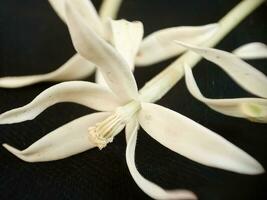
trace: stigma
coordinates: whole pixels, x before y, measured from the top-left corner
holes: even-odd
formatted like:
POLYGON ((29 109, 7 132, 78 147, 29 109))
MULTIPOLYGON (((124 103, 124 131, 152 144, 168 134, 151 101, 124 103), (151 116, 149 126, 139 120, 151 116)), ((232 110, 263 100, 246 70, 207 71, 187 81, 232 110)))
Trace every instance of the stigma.
POLYGON ((99 149, 103 149, 107 144, 112 142, 114 137, 119 133, 122 131, 126 124, 135 114, 140 108, 140 103, 136 101, 133 101, 121 107, 118 107, 115 111, 111 113, 109 117, 100 122, 95 124, 95 126, 91 127, 88 128, 90 140, 94 142, 99 149))

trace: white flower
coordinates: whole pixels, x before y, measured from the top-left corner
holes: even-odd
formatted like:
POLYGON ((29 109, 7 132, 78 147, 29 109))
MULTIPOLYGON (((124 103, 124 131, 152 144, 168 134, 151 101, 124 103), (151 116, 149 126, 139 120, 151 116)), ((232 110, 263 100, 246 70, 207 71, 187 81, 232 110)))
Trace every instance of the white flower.
MULTIPOLYGON (((146 66, 180 54, 185 51, 185 48, 173 44, 172 40, 177 40, 194 44, 199 45, 207 41, 216 31, 217 25, 213 24, 202 26, 175 27, 161 30, 149 35, 142 41, 143 33, 143 26, 141 22, 131 22, 124 20, 101 19, 90 0, 73 0, 71 5, 82 17, 92 32, 96 33, 99 36, 107 43, 110 43, 124 58, 128 62, 129 66, 133 71, 135 64, 138 66, 146 66)), ((95 70, 95 66, 90 59, 85 59, 76 53, 75 55, 64 64, 54 71, 46 74, 15 77, 4 77, 0 78, 0 87, 9 88, 13 88, 22 87, 41 82, 48 81, 55 81, 78 80, 82 79, 92 74, 95 70)), ((63 21, 66 23, 66 14, 64 8, 64 4, 67 0, 49 0, 49 2, 53 8, 63 21)), ((96 81, 100 83, 105 84, 99 72, 96 72, 96 81)))
POLYGON ((125 127, 127 145, 126 154, 126 159, 129 170, 133 178, 139 187, 147 194, 153 198, 158 199, 196 199, 196 196, 191 192, 184 190, 165 190, 144 178, 138 171, 135 165, 135 149, 138 129, 140 125, 150 136, 169 149, 195 161, 208 166, 215 167, 245 174, 257 174, 265 172, 263 167, 252 157, 217 134, 186 117, 176 112, 156 104, 143 101, 143 96, 139 95, 134 77, 130 69, 129 64, 123 56, 110 45, 104 41, 101 37, 91 30, 89 26, 71 6, 67 2, 66 7, 66 16, 67 22, 75 48, 84 57, 92 62, 98 67, 110 89, 104 87, 94 83, 79 81, 72 81, 58 84, 49 88, 36 97, 31 103, 22 107, 3 113, 0 117, 0 124, 21 122, 27 120, 33 119, 48 107, 61 102, 72 102, 84 105, 99 111, 99 112, 87 115, 72 121, 48 134, 24 150, 20 151, 7 144, 2 145, 8 150, 21 159, 30 162, 38 162, 62 159, 96 147, 102 148, 112 141, 117 134, 125 127))

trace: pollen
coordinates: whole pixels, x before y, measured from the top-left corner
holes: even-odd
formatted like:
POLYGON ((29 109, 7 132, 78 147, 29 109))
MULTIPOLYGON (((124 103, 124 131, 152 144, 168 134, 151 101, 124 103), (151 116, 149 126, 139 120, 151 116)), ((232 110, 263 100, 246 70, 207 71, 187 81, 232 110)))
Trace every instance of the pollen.
POLYGON ((124 128, 125 124, 121 118, 117 113, 115 113, 107 118, 103 121, 99 123, 98 123, 93 127, 89 127, 88 131, 91 138, 95 142, 99 149, 100 149, 104 148, 107 144, 112 142, 113 141, 113 137, 116 135, 124 128))
POLYGON ((125 125, 139 109, 140 107, 140 103, 135 101, 132 102, 122 107, 117 108, 111 115, 104 120, 100 122, 95 124, 95 126, 91 127, 88 128, 90 140, 94 142, 99 149, 103 149, 107 144, 112 142, 115 135, 116 136, 125 126, 125 125))

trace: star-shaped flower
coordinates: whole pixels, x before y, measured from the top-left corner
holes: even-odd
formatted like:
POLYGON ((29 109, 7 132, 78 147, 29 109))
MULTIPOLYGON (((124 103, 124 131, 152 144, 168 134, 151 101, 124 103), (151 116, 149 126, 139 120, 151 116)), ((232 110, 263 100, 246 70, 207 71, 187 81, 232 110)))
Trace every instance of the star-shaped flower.
POLYGON ((32 102, 22 107, 3 113, 0 117, 0 124, 15 123, 33 119, 48 107, 61 102, 72 102, 84 105, 99 111, 82 117, 72 121, 48 134, 24 150, 20 151, 7 144, 2 145, 8 150, 19 158, 28 162, 38 162, 62 159, 96 147, 103 148, 118 134, 125 128, 127 145, 126 154, 126 159, 129 170, 133 178, 139 187, 147 194, 156 199, 196 199, 196 196, 191 192, 184 190, 166 190, 151 182, 144 178, 138 171, 135 165, 135 149, 138 129, 140 125, 150 136, 169 149, 195 161, 208 166, 215 167, 245 174, 256 174, 264 172, 263 167, 252 157, 220 136, 208 129, 186 117, 174 111, 151 102, 145 102, 143 94, 139 94, 137 88, 136 83, 128 63, 124 57, 92 30, 76 10, 74 10, 69 1, 66 5, 66 17, 68 25, 74 45, 78 53, 95 64, 101 72, 110 90, 100 85, 93 83, 81 81, 72 81, 58 84, 49 88, 36 97, 32 102))

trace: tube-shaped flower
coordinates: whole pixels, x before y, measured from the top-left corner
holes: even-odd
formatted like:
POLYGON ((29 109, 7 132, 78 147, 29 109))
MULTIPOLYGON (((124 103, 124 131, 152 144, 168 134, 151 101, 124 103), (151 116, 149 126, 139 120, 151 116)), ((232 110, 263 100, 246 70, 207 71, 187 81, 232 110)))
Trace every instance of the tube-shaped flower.
POLYGON ((135 80, 131 71, 129 65, 124 56, 120 54, 109 44, 104 41, 99 35, 95 34, 75 10, 67 2, 66 7, 66 16, 67 22, 75 48, 81 55, 95 64, 101 72, 110 90, 98 84, 80 81, 72 81, 58 84, 49 88, 36 97, 33 101, 23 107, 11 110, 0 115, 0 124, 21 122, 27 120, 33 119, 48 107, 61 102, 72 102, 84 105, 99 111, 99 112, 84 116, 66 124, 48 134, 24 150, 20 151, 7 144, 2 145, 8 150, 19 158, 28 162, 38 162, 62 159, 96 147, 103 148, 109 143, 113 141, 114 137, 122 131, 125 126, 127 144, 126 155, 126 159, 129 170, 133 178, 139 187, 147 194, 156 199, 197 199, 193 193, 186 190, 165 190, 144 178, 138 171, 135 165, 135 149, 139 124, 150 136, 169 149, 186 157, 202 164, 209 166, 246 174, 258 174, 264 172, 263 168, 256 160, 246 153, 217 134, 188 118, 174 111, 156 104, 142 101, 142 97, 138 92, 135 80), (92 49, 96 51, 89 51, 92 49))
MULTIPOLYGON (((175 27, 158 31, 155 32, 149 35, 142 41, 143 33, 143 26, 141 22, 131 22, 124 20, 101 19, 90 0, 73 0, 70 6, 78 12, 86 23, 92 32, 99 35, 105 42, 111 44, 119 53, 123 55, 132 71, 135 66, 146 66, 180 54, 186 50, 186 48, 172 44, 174 39, 194 44, 199 45, 207 41, 216 31, 217 25, 213 24, 202 26, 175 27)), ((77 54, 76 54, 56 70, 46 74, 15 77, 4 77, 0 78, 0 87, 9 88, 13 88, 22 87, 41 82, 48 81, 56 81, 79 80, 91 75, 96 70, 95 66, 90 59, 85 59, 77 54)), ((64 7, 66 0, 48 0, 51 6, 62 20, 66 23, 66 13, 64 7)), ((96 82, 105 84, 104 80, 99 71, 96 71, 96 82)))

